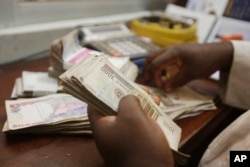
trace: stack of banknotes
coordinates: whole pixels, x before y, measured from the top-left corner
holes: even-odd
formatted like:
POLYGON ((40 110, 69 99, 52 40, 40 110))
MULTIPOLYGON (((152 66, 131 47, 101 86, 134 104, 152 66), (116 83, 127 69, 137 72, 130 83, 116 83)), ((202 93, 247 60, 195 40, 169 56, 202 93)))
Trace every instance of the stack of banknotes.
POLYGON ((160 109, 153 100, 150 95, 145 92, 142 88, 130 80, 112 65, 108 60, 106 56, 102 55, 94 55, 89 54, 80 60, 81 61, 60 76, 60 80, 62 81, 63 90, 68 93, 92 105, 99 111, 106 115, 115 115, 117 112, 119 102, 122 97, 131 94, 136 96, 140 101, 141 105, 145 112, 147 114, 151 117, 158 123, 169 142, 172 149, 177 150, 180 139, 181 133, 180 127, 176 124, 165 114, 160 109))
POLYGON ((90 126, 87 115, 87 103, 84 102, 76 98, 71 95, 63 93, 56 93, 58 94, 47 95, 42 97, 32 98, 25 98, 14 100, 7 100, 5 101, 7 116, 7 120, 4 125, 2 131, 6 133, 52 133, 75 134, 89 134, 92 132, 90 126))
MULTIPOLYGON (((56 78, 64 72, 71 66, 75 63, 83 56, 89 52, 91 52, 91 50, 82 47, 79 42, 78 37, 78 33, 74 31, 64 36, 61 40, 62 53, 60 54, 57 53, 53 51, 53 48, 52 48, 49 56, 51 65, 48 69, 48 71, 49 75, 56 78), (77 53, 80 52, 81 52, 81 54, 77 53)), ((58 46, 54 46, 58 49, 60 48, 58 46)), ((59 46, 59 41, 58 44, 59 46)))
POLYGON ((51 94, 54 94, 61 91, 61 88, 59 84, 58 85, 58 80, 54 78, 49 76, 47 72, 41 72, 27 71, 23 71, 20 77, 16 78, 12 92, 11 97, 12 99, 21 98, 26 98, 43 96, 51 94))
POLYGON ((154 101, 152 97, 137 84, 129 79, 122 73, 113 66, 108 60, 106 56, 100 55, 91 55, 91 54, 81 59, 80 62, 68 70, 59 77, 62 82, 63 88, 64 91, 86 102, 96 108, 100 112, 106 115, 113 115, 117 114, 118 107, 120 99, 125 96, 130 94, 136 96, 139 100, 144 112, 157 122, 157 123, 162 130, 166 138, 167 139, 177 161, 181 164, 185 164, 187 161, 189 156, 183 154, 178 151, 179 144, 181 135, 181 128, 166 115, 159 107, 154 101))
MULTIPOLYGON (((51 92, 46 94, 45 92, 39 97, 17 99, 15 100, 6 100, 6 105, 7 119, 3 128, 3 132, 8 133, 53 133, 76 134, 90 134, 92 133, 87 114, 87 105, 90 104, 105 115, 115 115, 117 112, 119 101, 122 97, 131 94, 137 96, 144 111, 158 123, 169 142, 170 146, 173 150, 177 151, 181 135, 181 128, 172 120, 180 119, 188 116, 192 116, 198 114, 202 111, 208 110, 212 110, 216 108, 211 97, 198 93, 187 86, 182 87, 170 93, 167 93, 157 88, 149 87, 150 92, 148 93, 143 90, 141 85, 135 83, 134 80, 137 75, 136 71, 133 66, 127 66, 124 64, 130 64, 114 60, 110 62, 110 57, 101 53, 89 53, 82 57, 62 74, 59 76, 60 82, 60 86, 58 86, 58 80, 54 78, 50 81, 43 79, 48 77, 48 73, 24 71, 21 78, 22 92, 29 93, 33 95, 38 93, 42 94, 40 89, 45 89, 45 86, 39 85, 46 81, 49 87, 51 88, 51 92), (152 100, 151 95, 157 95, 161 101, 159 106, 152 100), (124 68, 118 68, 119 66, 124 68)), ((20 88, 20 84, 15 84, 16 90, 20 88)), ((126 62, 130 62, 128 58, 126 62)))
POLYGON ((150 94, 158 96, 160 99, 160 103, 159 107, 170 119, 175 120, 197 115, 207 110, 212 110, 216 109, 216 107, 213 100, 213 97, 203 94, 199 93, 196 91, 187 86, 183 86, 169 93, 167 93, 163 90, 158 88, 150 87, 149 86, 150 94))
MULTIPOLYGON (((81 99, 84 106, 88 103, 98 107, 97 108, 105 114, 115 114, 117 109, 118 104, 121 97, 128 94, 136 94, 137 96, 148 97, 143 100, 151 102, 143 105, 148 109, 148 105, 153 108, 146 112, 156 119, 161 117, 173 120, 184 118, 184 117, 196 115, 205 110, 212 110, 216 108, 211 97, 200 94, 185 86, 178 89, 170 93, 167 93, 160 89, 149 87, 150 93, 158 96, 161 100, 160 105, 156 106, 139 85, 134 82, 125 71, 115 67, 114 64, 119 64, 119 62, 115 63, 110 63, 110 56, 99 54, 88 54, 72 67, 60 76, 62 84, 58 85, 57 79, 49 77, 46 72, 39 72, 23 71, 22 76, 16 80, 15 86, 12 93, 12 98, 17 98, 17 100, 6 100, 6 109, 8 117, 7 122, 9 128, 4 127, 6 132, 10 130, 14 132, 19 129, 20 132, 27 132, 27 126, 15 126, 19 128, 13 129, 11 125, 12 122, 19 122, 12 119, 18 117, 22 118, 21 123, 29 125, 28 132, 32 132, 32 129, 39 129, 41 125, 44 126, 48 124, 55 125, 54 114, 44 114, 48 112, 55 113, 57 109, 54 102, 59 102, 61 99, 67 99, 61 102, 67 106, 68 117, 63 118, 64 114, 63 113, 60 121, 65 125, 64 119, 67 120, 71 117, 71 109, 73 112, 77 99, 81 99), (40 111, 43 119, 48 121, 36 121, 37 119, 31 119, 34 123, 27 123, 33 116, 37 116, 40 111), (16 109, 11 108, 11 106, 21 106, 20 108, 16 109), (65 98, 66 95, 59 92, 66 92, 70 94, 65 98), (30 105, 23 107, 22 103, 30 105), (26 97, 26 99, 18 99, 21 97, 26 97), (91 79, 89 81, 85 79, 85 78, 91 79), (89 90, 95 90, 94 93, 89 90), (28 115, 22 113, 30 113, 28 115), (33 97, 28 99, 27 97, 33 97)), ((46 128, 42 132, 38 130, 33 132, 46 133, 46 128)), ((88 120, 86 113, 85 112, 84 119, 88 120)), ((74 131, 74 133, 81 133, 84 131, 74 131)), ((179 132, 179 128, 176 128, 175 132, 179 132)))

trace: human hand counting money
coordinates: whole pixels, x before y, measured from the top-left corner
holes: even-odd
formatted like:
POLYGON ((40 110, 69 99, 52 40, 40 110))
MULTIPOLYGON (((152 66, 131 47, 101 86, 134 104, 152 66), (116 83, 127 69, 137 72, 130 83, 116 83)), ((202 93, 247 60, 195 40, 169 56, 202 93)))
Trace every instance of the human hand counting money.
POLYGON ((187 83, 192 80, 200 78, 204 78, 208 77, 216 71, 219 70, 228 70, 231 64, 232 59, 233 49, 232 44, 228 42, 223 43, 197 44, 185 44, 175 45, 167 47, 156 53, 148 57, 145 64, 144 69, 144 78, 146 82, 153 81, 155 85, 162 88, 168 92, 187 83), (165 76, 167 72, 167 77, 162 77, 162 73, 165 76))

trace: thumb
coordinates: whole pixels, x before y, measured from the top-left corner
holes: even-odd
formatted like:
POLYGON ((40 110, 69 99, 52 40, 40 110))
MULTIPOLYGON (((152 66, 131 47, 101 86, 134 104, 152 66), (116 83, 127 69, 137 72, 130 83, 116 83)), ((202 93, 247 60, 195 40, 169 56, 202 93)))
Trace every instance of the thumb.
POLYGON ((101 118, 105 116, 98 111, 92 106, 89 104, 88 105, 87 110, 90 123, 93 123, 97 121, 101 118))
POLYGON ((164 86, 165 91, 167 92, 171 92, 171 91, 184 85, 188 82, 190 81, 189 77, 186 77, 190 74, 187 74, 184 70, 180 70, 177 74, 168 80, 164 86))
POLYGON ((112 124, 115 121, 116 117, 117 116, 108 116, 104 115, 93 107, 94 106, 88 105, 88 110, 87 108, 89 120, 91 125, 92 131, 93 129, 94 135, 96 132, 97 136, 101 131, 105 131, 105 128, 108 128, 108 125, 112 124))
POLYGON ((136 96, 132 95, 127 95, 120 100, 118 108, 117 119, 130 119, 138 121, 138 119, 144 119, 146 118, 146 114, 144 112, 142 108, 139 100, 136 96))

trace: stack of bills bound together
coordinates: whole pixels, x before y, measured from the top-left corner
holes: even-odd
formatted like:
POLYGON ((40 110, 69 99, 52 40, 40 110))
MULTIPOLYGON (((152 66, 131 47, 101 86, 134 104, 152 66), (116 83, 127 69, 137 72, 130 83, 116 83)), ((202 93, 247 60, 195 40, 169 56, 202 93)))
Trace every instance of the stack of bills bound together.
POLYGON ((12 100, 6 100, 5 105, 6 105, 7 119, 2 130, 3 132, 8 133, 52 133, 75 134, 88 134, 92 133, 88 119, 87 112, 87 104, 76 98, 71 95, 63 93, 59 93, 57 94, 49 95, 41 97, 12 100))
POLYGON ((159 107, 170 119, 175 120, 197 115, 203 112, 203 111, 210 110, 210 111, 216 109, 216 107, 213 101, 213 97, 207 95, 201 94, 187 86, 183 86, 169 93, 167 93, 163 90, 158 88, 149 87, 150 93, 151 95, 155 95, 159 97, 160 99, 160 103, 159 107))
POLYGON ((60 92, 60 87, 58 83, 58 80, 54 78, 49 76, 47 72, 39 72, 27 71, 23 71, 21 76, 17 78, 16 78, 11 96, 11 98, 15 99, 16 98, 26 98, 43 96, 51 94, 56 94, 54 93, 60 92))
POLYGON ((60 75, 79 59, 81 58, 79 57, 84 55, 83 54, 85 54, 90 51, 90 50, 81 46, 78 39, 78 34, 76 31, 72 31, 72 32, 64 36, 62 40, 62 44, 63 50, 62 54, 56 54, 51 48, 51 52, 49 56, 51 65, 48 69, 48 71, 49 75, 56 78, 60 75), (81 52, 82 50, 82 54, 76 54, 79 52, 81 52))
MULTIPOLYGON (((23 71, 21 77, 16 79, 12 93, 11 98, 17 100, 7 100, 5 101, 7 116, 7 120, 3 128, 3 132, 10 133, 62 133, 87 134, 91 133, 90 127, 86 111, 87 103, 83 102, 68 94, 63 94, 61 85, 58 82, 58 78, 51 77, 47 72, 41 72, 23 71), (76 112, 77 107, 83 108, 83 112, 76 112), (67 109, 62 110, 63 105, 67 109), (26 99, 19 99, 24 98, 26 99)), ((68 45, 64 45, 64 55, 53 55, 56 60, 52 61, 53 68, 54 67, 61 70, 57 71, 59 75, 75 64, 82 58, 90 53, 101 54, 101 53, 87 49, 77 45, 74 41, 66 40, 68 45)), ((134 81, 138 74, 138 67, 130 61, 129 57, 114 57, 103 55, 109 59, 107 60, 111 63, 120 71, 130 79, 134 81)))
MULTIPOLYGON (((160 109, 153 100, 150 95, 145 92, 142 88, 133 82, 124 75, 118 70, 108 61, 106 56, 102 55, 92 55, 90 54, 81 59, 78 63, 64 73, 59 77, 61 79, 64 91, 92 105, 99 111, 106 115, 115 115, 117 112, 119 102, 122 97, 130 94, 134 95, 138 98, 145 113, 155 120, 161 128, 164 134, 167 139, 172 150, 176 153, 179 143, 181 135, 181 128, 176 124, 167 116, 160 109)), ((187 159, 187 155, 182 158, 178 157, 185 163, 187 159)))

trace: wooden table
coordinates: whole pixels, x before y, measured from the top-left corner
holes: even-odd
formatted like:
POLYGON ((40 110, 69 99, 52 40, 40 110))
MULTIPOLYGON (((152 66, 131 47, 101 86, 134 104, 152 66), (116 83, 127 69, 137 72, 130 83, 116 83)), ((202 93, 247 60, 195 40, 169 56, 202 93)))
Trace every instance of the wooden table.
MULTIPOLYGON (((87 167, 102 166, 103 161, 97 150, 93 139, 91 136, 71 135, 58 135, 54 134, 46 135, 29 134, 9 135, 0 132, 0 148, 1 152, 0 157, 0 166, 15 167, 13 166, 26 167, 32 166, 39 167, 50 167, 48 166, 56 167, 60 166, 71 167, 87 167)), ((218 109, 205 112, 201 115, 176 121, 183 131, 180 146, 180 150, 183 152, 191 155, 190 164, 189 166, 196 166, 202 154, 209 143, 224 127, 238 116, 241 112, 232 112, 235 110, 226 106, 218 105, 218 109), (221 112, 226 110, 228 112, 221 112)), ((49 64, 48 56, 30 61, 26 61, 15 63, 0 67, 0 76, 1 80, 0 85, 0 127, 2 128, 6 119, 5 100, 9 98, 13 88, 15 79, 21 76, 21 72, 24 70, 31 71, 47 71, 49 64)), ((192 82, 191 85, 195 87, 213 94, 217 94, 218 88, 216 83, 212 81, 201 81, 192 82)))

